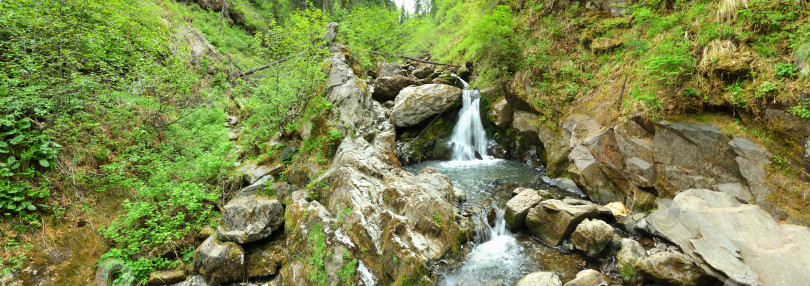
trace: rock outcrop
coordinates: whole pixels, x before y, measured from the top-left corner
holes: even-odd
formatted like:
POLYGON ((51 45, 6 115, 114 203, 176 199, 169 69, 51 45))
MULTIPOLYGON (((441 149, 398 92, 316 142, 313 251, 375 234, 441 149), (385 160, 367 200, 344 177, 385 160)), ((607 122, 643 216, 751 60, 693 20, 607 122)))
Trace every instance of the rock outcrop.
POLYGON ((430 117, 443 112, 455 105, 459 105, 462 92, 459 88, 447 85, 435 84, 428 84, 420 86, 411 86, 403 89, 396 98, 391 117, 395 126, 400 127, 407 127, 415 125, 430 117))
POLYGON ((669 206, 664 205, 647 217, 647 221, 658 234, 675 243, 707 273, 722 281, 730 280, 748 285, 797 285, 810 281, 810 247, 807 243, 810 239, 810 231, 807 227, 778 223, 766 212, 758 206, 741 203, 734 197, 729 194, 702 189, 692 189, 680 193, 674 198, 669 206))
POLYGON ((556 246, 564 239, 568 238, 575 229, 579 223, 588 218, 612 217, 612 213, 610 209, 592 203, 588 201, 570 198, 566 198, 562 200, 551 199, 543 201, 529 211, 526 217, 526 225, 533 234, 545 243, 552 246, 556 246))
MULTIPOLYGON (((570 133, 571 152, 568 156, 570 164, 568 170, 573 180, 596 202, 626 201, 630 209, 644 211, 655 207, 654 197, 672 197, 681 190, 693 188, 707 188, 728 193, 741 200, 749 202, 762 201, 771 192, 765 182, 764 166, 769 163, 768 154, 758 146, 747 139, 737 137, 730 138, 712 125, 700 124, 661 122, 656 126, 654 135, 635 122, 630 122, 626 125, 611 127, 588 137, 596 128, 590 127, 578 132, 575 126, 570 133)), ((567 130, 565 123, 562 129, 567 130)))
POLYGON ((223 207, 222 216, 218 227, 219 239, 226 241, 232 241, 243 244, 269 237, 274 231, 280 227, 283 222, 284 209, 278 200, 255 195, 236 197, 223 207))
MULTIPOLYGON (((341 123, 357 126, 354 136, 346 136, 338 147, 330 168, 314 181, 313 188, 293 192, 288 198, 285 217, 286 248, 295 250, 303 259, 289 259, 280 271, 281 284, 297 285, 309 283, 309 277, 320 276, 329 284, 341 284, 342 278, 335 274, 348 265, 354 265, 356 271, 351 280, 364 285, 408 283, 430 283, 428 264, 448 255, 459 255, 461 244, 475 235, 471 218, 460 216, 457 207, 462 193, 454 187, 447 177, 429 168, 416 175, 400 170, 397 158, 394 126, 379 103, 372 100, 369 94, 353 88, 354 77, 341 54, 335 51, 331 60, 332 72, 328 81, 343 83, 329 87, 327 97, 340 113, 341 123), (366 109, 349 117, 342 111, 347 108, 350 113, 362 105, 366 109), (348 108, 342 102, 349 102, 348 108)), ((455 87, 438 85, 425 85, 405 88, 397 97, 391 117, 404 126, 416 124, 429 116, 437 114, 458 101, 461 91, 455 87)))

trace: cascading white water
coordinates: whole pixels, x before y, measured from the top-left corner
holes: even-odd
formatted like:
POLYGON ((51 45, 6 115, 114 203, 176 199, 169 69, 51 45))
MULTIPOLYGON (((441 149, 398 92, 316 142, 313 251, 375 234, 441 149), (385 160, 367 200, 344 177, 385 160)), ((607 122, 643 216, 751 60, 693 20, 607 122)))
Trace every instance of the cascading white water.
POLYGON ((467 256, 463 266, 445 277, 440 284, 449 286, 460 285, 472 285, 479 284, 485 281, 493 285, 514 283, 514 279, 525 275, 524 266, 527 262, 527 257, 522 254, 523 249, 513 234, 506 229, 506 223, 503 218, 504 210, 498 210, 495 226, 490 228, 488 239, 481 236, 482 243, 475 246, 467 256))
POLYGON ((459 115, 459 119, 453 131, 450 142, 451 151, 453 161, 468 161, 476 159, 476 151, 482 159, 491 159, 487 154, 486 150, 487 142, 486 134, 481 121, 480 112, 480 91, 473 89, 467 89, 468 83, 454 74, 453 75, 463 83, 463 105, 459 115))

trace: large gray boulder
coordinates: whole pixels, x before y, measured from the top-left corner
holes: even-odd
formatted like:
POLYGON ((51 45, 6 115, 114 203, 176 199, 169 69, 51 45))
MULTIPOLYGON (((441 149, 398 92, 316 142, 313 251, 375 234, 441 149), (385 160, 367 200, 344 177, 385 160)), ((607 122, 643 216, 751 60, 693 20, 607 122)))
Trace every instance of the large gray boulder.
POLYGON ((758 206, 742 203, 728 194, 702 189, 692 189, 680 193, 674 198, 669 206, 663 206, 649 215, 646 220, 658 234, 675 243, 706 272, 722 281, 730 279, 736 282, 751 285, 800 285, 810 280, 810 231, 807 227, 787 224, 779 224, 768 213, 758 206))
POLYGON ((646 279, 664 283, 668 285, 706 285, 711 282, 710 277, 707 277, 701 268, 696 265, 690 258, 678 252, 659 252, 637 262, 635 266, 646 279))
POLYGON ((517 282, 516 286, 562 286, 562 283, 558 275, 552 272, 535 272, 527 275, 517 282))
POLYGON ((595 270, 590 269, 586 269, 577 273, 576 278, 564 284, 563 286, 604 286, 608 285, 603 274, 595 270))
POLYGON ((236 197, 223 207, 223 211, 218 230, 220 240, 233 241, 242 244, 262 239, 270 236, 274 231, 280 227, 284 220, 284 209, 278 200, 255 195, 236 197))
POLYGON ((596 219, 586 219, 579 223, 571 236, 571 240, 576 249, 584 252, 589 257, 596 258, 608 247, 609 247, 614 237, 613 228, 603 221, 596 219))
POLYGON ((453 86, 438 84, 428 84, 420 86, 411 86, 404 88, 396 98, 391 117, 395 126, 400 127, 407 127, 415 125, 432 116, 444 112, 453 106, 457 106, 460 102, 462 90, 453 86))
POLYGON ((405 76, 406 74, 403 70, 401 65, 397 63, 381 63, 379 66, 378 72, 378 76, 381 77, 386 77, 405 76))
POLYGON ((409 78, 401 75, 390 77, 379 77, 374 81, 373 90, 372 96, 375 100, 382 101, 394 100, 403 88, 414 84, 416 83, 409 78))
POLYGON ((575 229, 579 223, 588 218, 612 217, 612 211, 605 207, 583 200, 568 198, 562 200, 555 199, 543 201, 529 211, 526 217, 526 225, 532 234, 548 245, 556 246, 564 239, 568 238, 575 229))
POLYGON ((514 197, 507 202, 504 215, 504 218, 508 226, 512 229, 517 229, 523 226, 525 222, 526 216, 531 208, 535 207, 539 203, 544 199, 541 197, 540 193, 535 190, 529 189, 523 189, 514 197))
POLYGON ((241 246, 233 242, 220 242, 216 235, 212 235, 201 244, 194 255, 194 269, 204 277, 206 282, 213 285, 217 285, 243 279, 245 267, 245 253, 241 246))

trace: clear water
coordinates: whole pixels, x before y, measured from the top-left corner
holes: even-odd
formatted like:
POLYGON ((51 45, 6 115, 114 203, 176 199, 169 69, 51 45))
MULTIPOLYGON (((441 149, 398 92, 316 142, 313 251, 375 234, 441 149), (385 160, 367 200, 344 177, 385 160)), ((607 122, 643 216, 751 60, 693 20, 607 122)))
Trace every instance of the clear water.
POLYGON ((483 159, 493 159, 487 155, 486 147, 488 143, 480 115, 480 94, 478 90, 471 90, 466 88, 468 85, 464 80, 456 76, 463 84, 464 88, 462 96, 463 102, 462 108, 459 113, 459 119, 454 129, 449 143, 451 150, 451 157, 453 161, 467 161, 476 159, 476 153, 483 159))
POLYGON ((541 188, 559 193, 566 193, 562 189, 547 183, 551 180, 544 175, 543 171, 518 162, 494 159, 486 154, 487 138, 480 118, 480 93, 476 90, 468 90, 466 82, 459 78, 464 85, 463 96, 463 105, 449 143, 451 148, 453 161, 443 162, 432 161, 404 167, 406 171, 417 173, 424 168, 431 167, 448 176, 456 187, 464 191, 467 197, 467 204, 472 206, 495 207, 497 216, 492 226, 487 222, 486 215, 482 213, 474 217, 482 223, 476 224, 476 234, 475 245, 461 262, 450 266, 440 271, 439 278, 439 285, 512 285, 525 275, 532 272, 550 269, 564 276, 577 272, 577 256, 561 255, 556 249, 539 247, 537 243, 523 234, 515 234, 508 230, 503 215, 503 208, 513 189, 517 187, 541 188))
POLYGON ((497 209, 497 217, 492 228, 486 222, 486 216, 482 214, 473 218, 485 221, 479 225, 484 229, 477 229, 479 237, 472 249, 461 262, 440 270, 439 285, 513 285, 526 274, 538 271, 553 271, 564 277, 573 277, 578 270, 577 264, 582 263, 583 258, 577 255, 562 255, 559 250, 546 247, 536 241, 527 233, 513 233, 507 229, 502 210, 512 191, 518 187, 526 187, 549 190, 557 197, 577 195, 548 183, 543 171, 518 162, 495 159, 488 160, 456 161, 433 161, 402 167, 407 171, 414 173, 428 167, 433 168, 449 177, 455 186, 463 190, 467 196, 466 206, 488 206, 493 203, 497 209))

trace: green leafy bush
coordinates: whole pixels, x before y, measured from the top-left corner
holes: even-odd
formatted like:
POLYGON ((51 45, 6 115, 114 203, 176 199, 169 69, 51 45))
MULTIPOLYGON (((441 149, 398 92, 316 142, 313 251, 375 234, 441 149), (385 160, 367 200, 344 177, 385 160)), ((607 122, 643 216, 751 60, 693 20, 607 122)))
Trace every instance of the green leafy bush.
POLYGON ((32 127, 31 119, 25 118, 16 121, 14 115, 7 115, 0 120, 0 213, 7 216, 21 212, 37 210, 36 203, 47 197, 49 193, 46 180, 42 181, 41 186, 34 188, 22 178, 34 178, 40 176, 40 171, 48 169, 53 166, 60 145, 54 142, 52 137, 46 133, 32 127))

